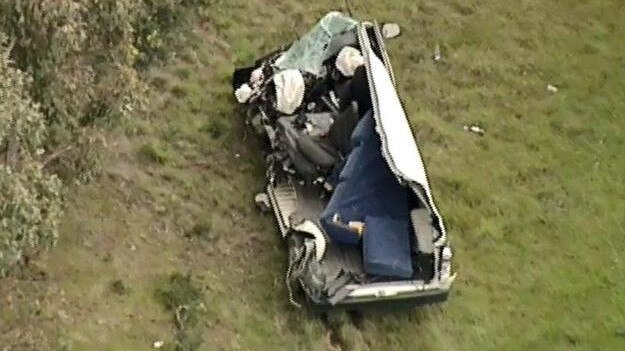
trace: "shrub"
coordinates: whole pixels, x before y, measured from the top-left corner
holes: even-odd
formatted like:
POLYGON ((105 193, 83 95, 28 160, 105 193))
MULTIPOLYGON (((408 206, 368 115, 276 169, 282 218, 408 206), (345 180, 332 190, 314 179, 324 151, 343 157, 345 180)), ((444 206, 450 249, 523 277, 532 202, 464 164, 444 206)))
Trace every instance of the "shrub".
POLYGON ((181 306, 192 306, 201 302, 203 294, 201 290, 193 284, 190 275, 184 275, 177 272, 170 275, 168 279, 164 285, 156 290, 156 298, 166 310, 173 312, 181 306))
POLYGON ((191 351, 199 349, 202 343, 201 333, 199 329, 195 328, 198 323, 200 316, 206 313, 206 308, 203 303, 204 295, 201 289, 194 285, 190 275, 185 275, 177 272, 170 275, 168 280, 160 287, 155 290, 155 297, 165 309, 173 314, 175 323, 177 330, 174 343, 176 351, 191 351))
POLYGON ((23 262, 38 252, 55 244, 57 237, 57 226, 61 211, 60 183, 56 177, 45 174, 37 162, 27 162, 18 170, 13 170, 6 166, 0 166, 0 219, 0 275, 4 275, 9 267, 18 262, 23 262))
POLYGON ((200 131, 207 133, 211 136, 212 139, 218 139, 227 133, 228 126, 220 119, 211 120, 202 126, 200 127, 200 131))
MULTIPOLYGON (((87 138, 82 128, 112 125, 142 106, 145 88, 134 66, 139 53, 134 45, 133 22, 139 9, 138 1, 58 1, 52 0, 30 1, 8 0, 0 3, 0 30, 4 30, 13 42, 11 56, 17 67, 30 74, 33 78, 29 88, 33 98, 40 104, 50 131, 46 144, 46 151, 52 155, 72 145, 72 150, 82 149, 87 138)), ((86 166, 75 164, 83 161, 78 152, 64 152, 63 157, 74 157, 72 162, 57 162, 56 167, 61 174, 83 176, 78 171, 89 170, 89 157, 85 158, 86 166), (63 165, 71 166, 69 170, 58 169, 63 165)))
POLYGON ((152 141, 145 144, 141 147, 139 151, 142 156, 149 161, 154 162, 161 164, 165 164, 169 162, 173 157, 172 152, 166 144, 161 143, 152 141))
POLYGON ((116 279, 110 283, 110 288, 112 292, 118 295, 122 296, 130 294, 131 290, 129 286, 124 281, 120 279, 116 279))
POLYGON ((191 228, 185 232, 185 237, 189 239, 199 238, 206 241, 212 241, 216 239, 216 235, 213 230, 213 226, 212 221, 208 219, 204 219, 197 223, 191 228))
MULTIPOLYGON (((100 155, 106 144, 102 131, 132 116, 145 105, 146 87, 138 69, 165 56, 173 32, 185 24, 194 9, 211 0, 119 0, 115 1, 85 0, 60 1, 56 0, 0 0, 0 34, 0 65, 0 238, 0 273, 4 274, 6 267, 55 242, 57 234, 56 224, 60 215, 61 180, 90 180, 99 171, 100 155)), ((168 154, 153 148, 154 160, 165 163, 168 154)))
POLYGON ((46 173, 43 169, 45 164, 41 159, 43 152, 43 143, 47 135, 43 116, 37 104, 32 101, 27 90, 30 79, 28 75, 13 67, 8 55, 9 49, 5 44, 5 36, 0 33, 0 276, 5 274, 8 268, 17 262, 24 261, 30 256, 41 250, 54 244, 57 237, 57 225, 61 211, 60 182, 56 176, 46 173))

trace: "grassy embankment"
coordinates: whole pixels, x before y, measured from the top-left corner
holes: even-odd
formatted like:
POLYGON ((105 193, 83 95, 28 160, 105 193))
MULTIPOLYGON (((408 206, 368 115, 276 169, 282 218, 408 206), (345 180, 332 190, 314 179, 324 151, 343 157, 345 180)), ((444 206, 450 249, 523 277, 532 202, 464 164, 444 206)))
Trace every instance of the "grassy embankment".
POLYGON ((21 332, 37 345, 68 350, 149 350, 155 340, 165 340, 165 348, 172 348, 177 329, 171 308, 165 308, 177 288, 193 307, 194 317, 178 340, 203 342, 197 350, 323 350, 337 348, 359 350, 616 350, 625 348, 625 242, 622 235, 625 207, 624 112, 625 108, 624 7, 619 1, 381 1, 368 3, 352 1, 358 17, 400 22, 404 36, 388 44, 398 81, 431 177, 432 188, 449 227, 456 254, 459 277, 449 303, 398 315, 368 316, 357 324, 344 318, 328 326, 288 306, 283 279, 285 254, 271 219, 255 212, 250 196, 263 186, 263 163, 257 140, 247 134, 232 100, 228 79, 233 66, 242 64, 307 30, 324 12, 337 6, 333 1, 302 3, 295 1, 250 2, 236 0, 215 7, 179 47, 175 61, 149 73, 153 94, 151 114, 116 136, 101 180, 74 190, 62 225, 60 246, 36 262, 38 269, 4 281, 0 290, 12 297, 11 313, 3 313, 0 340, 14 342, 21 332), (465 132, 462 126, 477 123, 487 130, 483 137, 465 132), (444 59, 437 64, 430 58, 438 42, 444 59), (171 273, 190 274, 190 279, 169 280, 171 273), (548 83, 559 87, 557 94, 546 91, 548 83))

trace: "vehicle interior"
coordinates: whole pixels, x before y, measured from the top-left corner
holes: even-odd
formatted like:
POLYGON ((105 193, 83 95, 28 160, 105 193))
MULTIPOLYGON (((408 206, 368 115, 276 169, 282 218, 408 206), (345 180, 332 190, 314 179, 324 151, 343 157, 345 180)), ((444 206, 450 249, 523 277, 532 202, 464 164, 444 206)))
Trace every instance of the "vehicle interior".
MULTIPOLYGON (((269 158, 272 162, 271 203, 278 218, 283 235, 294 227, 296 235, 288 236, 290 255, 287 280, 297 281, 312 299, 335 303, 346 297, 349 284, 366 284, 397 281, 431 281, 435 271, 434 240, 440 236, 440 229, 429 208, 410 185, 403 182, 393 173, 384 154, 379 127, 376 122, 369 76, 356 26, 334 34, 323 46, 320 74, 303 73, 305 92, 299 108, 291 114, 285 114, 275 108, 279 103, 273 91, 277 91, 276 83, 269 82, 252 115, 260 119, 272 149, 269 158), (323 235, 311 236, 309 231, 296 229, 303 222, 312 223, 323 235)), ((255 69, 272 70, 284 69, 279 62, 297 49, 296 44, 258 61, 255 66, 237 73, 245 78, 255 69)), ((372 52, 382 61, 385 53, 379 27, 370 24, 365 31, 372 52)))

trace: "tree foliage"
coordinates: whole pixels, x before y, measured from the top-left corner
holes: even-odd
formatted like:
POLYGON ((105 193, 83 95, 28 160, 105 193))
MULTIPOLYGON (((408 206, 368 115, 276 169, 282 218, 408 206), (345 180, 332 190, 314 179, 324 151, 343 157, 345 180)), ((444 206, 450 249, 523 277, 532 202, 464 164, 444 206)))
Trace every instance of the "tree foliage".
POLYGON ((156 61, 167 57, 167 43, 175 32, 187 22, 189 17, 199 6, 207 4, 210 0, 3 0, 0 4, 0 272, 31 253, 54 243, 60 211, 62 180, 89 180, 99 169, 99 156, 104 147, 104 130, 135 114, 145 105, 146 89, 139 70, 156 61))
POLYGON ((6 0, 0 6, 0 25, 14 42, 11 55, 17 66, 33 76, 32 96, 40 103, 51 127, 70 132, 52 134, 53 148, 71 140, 78 128, 99 123, 109 123, 121 116, 129 115, 142 99, 143 85, 134 66, 139 53, 134 45, 133 22, 141 1, 110 1, 90 0, 74 1, 40 0, 34 1, 6 0))
MULTIPOLYGON (((47 132, 44 117, 36 103, 31 99, 27 88, 30 81, 29 76, 13 66, 9 59, 7 45, 0 44, 0 275, 4 275, 7 268, 27 256, 55 243, 57 235, 57 225, 61 210, 60 182, 56 176, 45 172, 41 158, 43 154, 43 146, 47 136, 47 132)), ((0 33, 0 43, 6 42, 4 35, 0 33)))

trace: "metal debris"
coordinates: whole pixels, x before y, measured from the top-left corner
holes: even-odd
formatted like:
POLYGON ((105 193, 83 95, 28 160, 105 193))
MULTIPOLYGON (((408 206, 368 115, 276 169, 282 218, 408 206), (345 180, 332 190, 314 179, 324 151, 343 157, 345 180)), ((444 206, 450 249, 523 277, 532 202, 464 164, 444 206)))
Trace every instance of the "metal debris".
POLYGON ((433 59, 436 62, 438 62, 442 60, 442 56, 440 46, 437 42, 434 50, 433 59))
POLYGON ((557 86, 550 84, 548 84, 547 87, 547 91, 551 92, 552 93, 557 93, 559 90, 557 86))
POLYGON ((153 343, 153 348, 158 349, 162 348, 164 345, 165 344, 164 341, 160 340, 158 340, 153 343))
POLYGON ((477 125, 472 125, 468 126, 466 125, 462 128, 466 131, 474 133, 479 135, 482 136, 485 134, 485 130, 481 127, 477 125))
POLYGON ((266 213, 270 212, 271 208, 270 201, 268 195, 265 193, 257 193, 254 199, 255 203, 257 206, 261 211, 261 212, 266 213))

